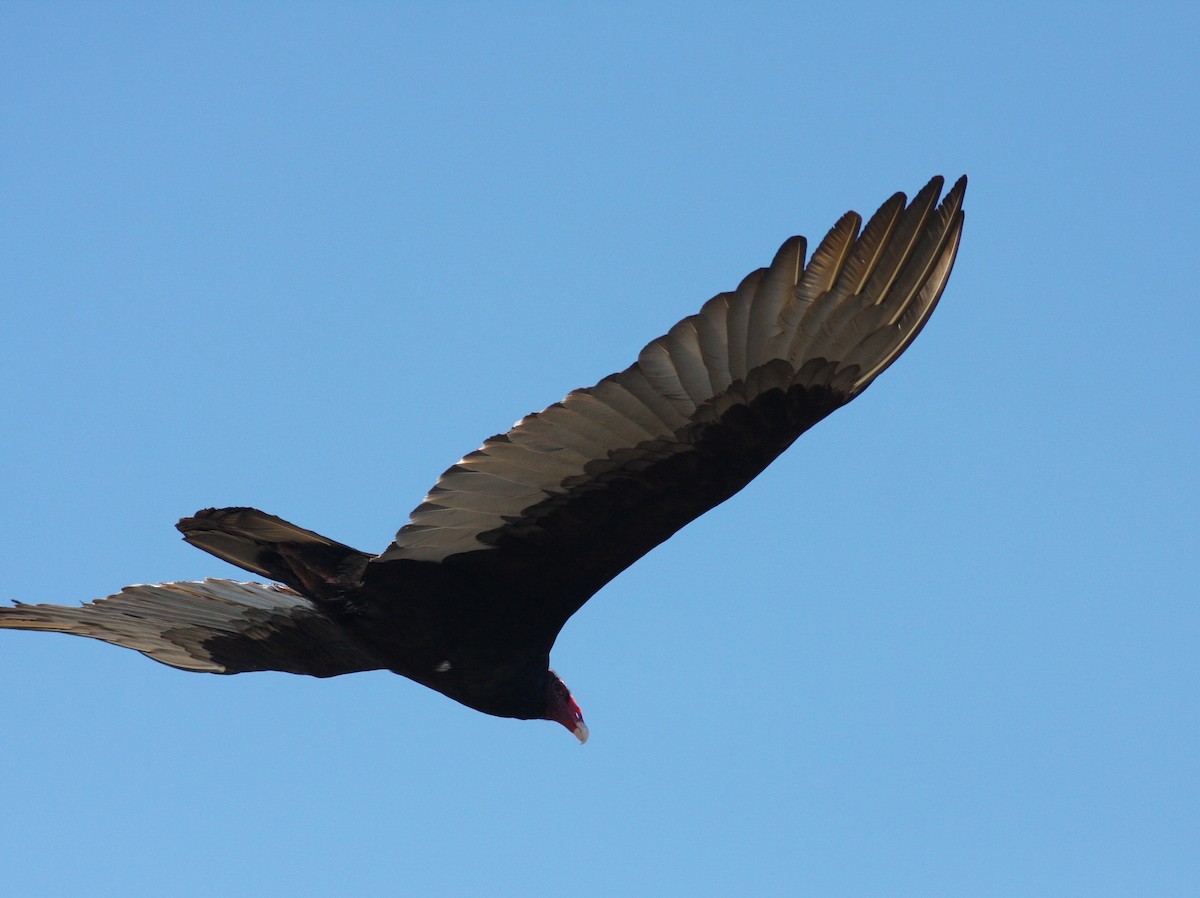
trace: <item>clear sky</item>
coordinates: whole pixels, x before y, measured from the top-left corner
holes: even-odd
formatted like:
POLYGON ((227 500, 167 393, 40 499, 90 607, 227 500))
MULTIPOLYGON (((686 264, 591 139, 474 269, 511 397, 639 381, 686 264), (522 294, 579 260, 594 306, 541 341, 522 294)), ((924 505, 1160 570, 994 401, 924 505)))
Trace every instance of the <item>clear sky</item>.
POLYGON ((911 350, 860 399, 813 430, 750 487, 616 579, 568 624, 552 658, 585 710, 593 739, 583 748, 556 724, 492 719, 385 672, 320 681, 280 674, 188 675, 101 643, 52 635, 0 633, 1 877, 9 894, 38 896, 1187 895, 1200 884, 1199 250, 1200 16, 1194 4, 99 4, 9 2, 0 7, 0 599, 76 603, 136 582, 246 576, 179 541, 174 520, 203 506, 252 504, 366 550, 380 551, 442 469, 521 416, 630 363, 641 346, 762 263, 794 232, 817 240, 846 208, 870 214, 891 192, 969 173, 965 238, 944 302, 911 350))

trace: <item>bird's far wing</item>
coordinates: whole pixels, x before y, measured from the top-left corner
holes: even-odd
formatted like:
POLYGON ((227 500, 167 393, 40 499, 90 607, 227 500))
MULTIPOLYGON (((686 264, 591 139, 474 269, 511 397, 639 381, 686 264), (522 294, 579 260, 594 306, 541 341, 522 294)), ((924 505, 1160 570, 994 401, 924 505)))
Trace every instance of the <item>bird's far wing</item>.
POLYGON ((965 177, 937 204, 943 181, 936 177, 907 205, 903 193, 892 196, 859 234, 860 216, 848 212, 831 230, 806 265, 803 237, 785 241, 769 268, 755 271, 733 292, 719 295, 644 348, 635 365, 520 421, 508 433, 493 437, 445 472, 386 551, 368 566, 426 560, 476 570, 515 601, 538 606, 529 622, 541 617, 553 633, 600 586, 684 525, 742 488, 807 428, 863 391, 911 342, 929 318, 947 282, 960 239, 965 177))
POLYGON ((213 579, 202 581, 129 586, 114 595, 79 606, 16 603, 14 607, 0 607, 0 628, 61 632, 93 638, 139 651, 155 660, 184 670, 228 674, 269 670, 325 677, 371 669, 379 666, 348 641, 338 625, 306 599, 287 587, 213 579))

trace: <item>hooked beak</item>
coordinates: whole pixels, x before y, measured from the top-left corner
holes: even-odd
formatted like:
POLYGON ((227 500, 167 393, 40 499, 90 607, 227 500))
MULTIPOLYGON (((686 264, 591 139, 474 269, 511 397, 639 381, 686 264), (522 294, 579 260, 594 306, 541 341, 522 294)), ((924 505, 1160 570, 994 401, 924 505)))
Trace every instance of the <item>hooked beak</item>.
POLYGON ((586 743, 590 734, 588 728, 581 718, 576 724, 572 730, 573 733, 579 741, 581 745, 586 743))
POLYGON ((574 707, 561 709, 557 715, 553 718, 571 732, 579 741, 581 745, 587 742, 590 734, 587 726, 582 719, 582 715, 575 703, 571 701, 574 707))
POLYGON ((549 718, 561 724, 575 736, 581 744, 586 743, 590 735, 589 730, 583 719, 582 712, 572 696, 564 688, 564 694, 563 699, 553 711, 549 718))
POLYGON ((553 671, 549 671, 547 677, 547 701, 548 711, 545 718, 559 722, 578 739, 581 745, 587 742, 590 732, 583 720, 582 711, 566 686, 553 671))

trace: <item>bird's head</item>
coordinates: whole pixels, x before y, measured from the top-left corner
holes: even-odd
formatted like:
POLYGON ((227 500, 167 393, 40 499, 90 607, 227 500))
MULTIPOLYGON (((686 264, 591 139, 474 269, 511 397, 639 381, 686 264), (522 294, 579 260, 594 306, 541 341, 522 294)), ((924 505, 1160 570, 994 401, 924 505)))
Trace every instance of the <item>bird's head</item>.
POLYGON ((547 679, 547 711, 544 719, 558 721, 578 738, 581 744, 586 743, 590 733, 583 719, 582 712, 567 687, 553 671, 549 671, 547 679))

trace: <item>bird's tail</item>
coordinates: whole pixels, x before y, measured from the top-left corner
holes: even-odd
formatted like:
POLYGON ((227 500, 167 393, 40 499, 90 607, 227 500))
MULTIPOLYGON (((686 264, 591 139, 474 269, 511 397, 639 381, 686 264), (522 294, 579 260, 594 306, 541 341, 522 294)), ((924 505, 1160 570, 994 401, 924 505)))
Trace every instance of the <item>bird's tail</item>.
POLYGON ((333 597, 347 587, 360 582, 363 569, 372 556, 253 508, 205 509, 178 522, 177 526, 187 542, 239 567, 287 585, 307 596, 318 600, 333 597))

